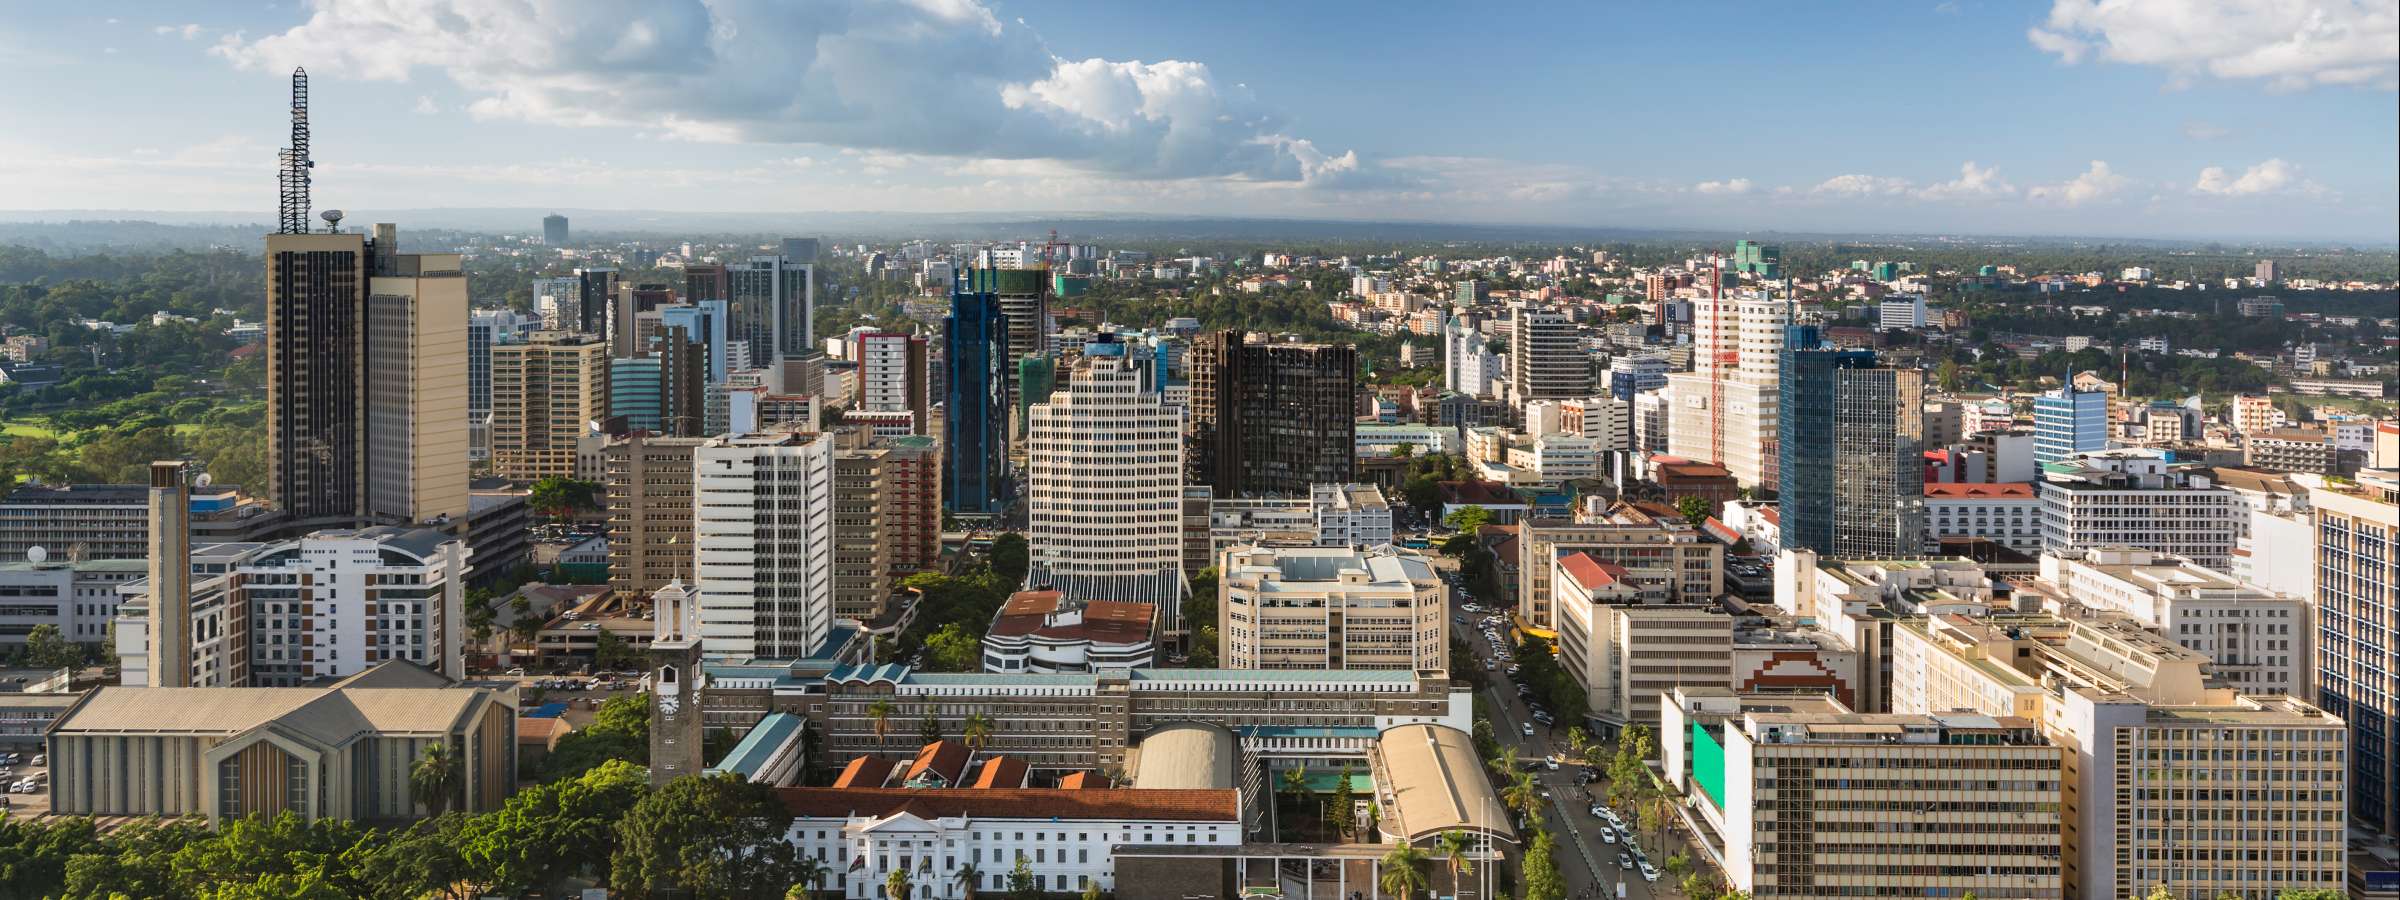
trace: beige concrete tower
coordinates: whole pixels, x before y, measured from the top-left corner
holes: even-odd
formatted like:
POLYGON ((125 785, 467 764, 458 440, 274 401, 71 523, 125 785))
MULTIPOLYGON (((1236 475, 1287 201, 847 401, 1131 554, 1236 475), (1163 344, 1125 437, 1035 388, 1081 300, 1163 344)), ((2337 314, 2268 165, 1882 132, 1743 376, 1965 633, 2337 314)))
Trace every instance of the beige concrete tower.
POLYGON ((151 591, 148 601, 149 628, 147 662, 152 687, 190 687, 192 682, 191 575, 189 528, 190 490, 184 462, 159 460, 151 465, 151 485, 148 497, 148 581, 151 591))
POLYGON ((465 335, 469 312, 468 290, 458 254, 397 254, 396 230, 390 225, 376 225, 376 264, 368 293, 366 329, 366 518, 380 524, 418 524, 441 518, 463 523, 468 509, 468 371, 465 335))

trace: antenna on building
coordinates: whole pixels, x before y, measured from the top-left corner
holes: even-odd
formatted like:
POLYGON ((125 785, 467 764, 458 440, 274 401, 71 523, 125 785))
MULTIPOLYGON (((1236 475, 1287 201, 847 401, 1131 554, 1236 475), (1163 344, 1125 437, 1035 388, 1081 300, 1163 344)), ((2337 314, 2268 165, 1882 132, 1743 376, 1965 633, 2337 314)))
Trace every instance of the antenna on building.
POLYGON ((310 170, 314 165, 310 156, 307 104, 307 77, 304 68, 295 68, 291 78, 291 126, 290 145, 280 153, 281 170, 279 176, 279 234, 305 234, 309 231, 310 196, 310 170))

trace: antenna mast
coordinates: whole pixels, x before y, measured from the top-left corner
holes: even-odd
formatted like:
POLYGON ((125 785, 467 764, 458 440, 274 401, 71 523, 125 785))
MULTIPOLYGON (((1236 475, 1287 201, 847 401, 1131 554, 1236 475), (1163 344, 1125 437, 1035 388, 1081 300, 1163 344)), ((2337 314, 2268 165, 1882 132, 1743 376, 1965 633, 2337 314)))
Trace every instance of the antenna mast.
POLYGON ((280 153, 279 194, 279 234, 303 234, 309 231, 310 197, 310 170, 313 166, 309 148, 307 77, 304 68, 296 68, 291 77, 291 126, 290 145, 280 153))

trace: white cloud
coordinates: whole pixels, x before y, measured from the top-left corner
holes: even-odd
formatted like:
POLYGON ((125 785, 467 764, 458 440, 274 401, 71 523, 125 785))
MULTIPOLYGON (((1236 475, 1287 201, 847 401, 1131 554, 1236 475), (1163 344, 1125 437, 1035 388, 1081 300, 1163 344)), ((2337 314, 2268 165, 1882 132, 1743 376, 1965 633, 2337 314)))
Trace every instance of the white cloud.
POLYGON ((2304 184, 2299 180, 2298 167, 2279 158, 2273 158, 2248 168, 2239 177, 2231 176, 2225 168, 2212 166, 2202 169, 2193 189, 2202 193, 2222 195, 2249 195, 2273 193, 2304 184))
POLYGON ((306 23, 256 40, 227 36, 212 50, 240 67, 276 70, 304 64, 314 73, 401 82, 427 70, 445 76, 470 96, 465 108, 474 116, 561 125, 622 127, 654 138, 723 143, 805 143, 939 157, 1064 161, 1086 172, 1122 178, 1205 178, 1347 186, 1377 181, 1354 152, 1332 153, 1296 136, 1244 86, 1220 81, 1203 62, 1057 58, 1022 22, 1003 22, 978 0, 828 0, 803 5, 773 0, 531 0, 499 4, 452 0, 318 0, 306 23))
POLYGON ((2400 86, 2400 7, 2387 0, 2217 0, 2211 3, 2182 0, 2056 0, 2044 24, 2027 32, 2032 45, 2073 65, 2090 56, 2114 62, 2166 69, 2178 87, 2204 75, 2231 81, 2263 81, 2275 89, 2299 89, 2318 84, 2372 85, 2388 91, 2400 86))
POLYGON ((206 30, 198 24, 184 24, 182 25, 164 25, 156 26, 153 30, 155 34, 178 36, 185 40, 197 40, 206 30))
POLYGON ((1693 191, 1703 194, 1721 194, 1736 195, 1749 193, 1755 185, 1747 178, 1734 178, 1721 181, 1704 181, 1694 186, 1693 191))
POLYGON ((1906 179, 1858 174, 1846 174, 1830 178, 1809 189, 1812 194, 1857 197, 1903 194, 1910 189, 1910 183, 1906 179))
POLYGON ((2093 159, 2087 171, 2064 183, 2052 185, 2037 185, 2027 191, 2028 196, 2031 200, 2054 203, 2070 207, 2105 198, 2123 189, 2130 182, 2127 178, 2113 172, 2106 162, 2093 159))
POLYGON ((1962 164, 1960 178, 1927 186, 1915 192, 1919 198, 1931 200, 1986 199, 2015 195, 2017 188, 2000 177, 1995 167, 1979 167, 1971 160, 1962 164))
POLYGON ((436 114, 440 111, 440 107, 430 96, 420 95, 416 99, 411 112, 420 115, 431 115, 436 114))

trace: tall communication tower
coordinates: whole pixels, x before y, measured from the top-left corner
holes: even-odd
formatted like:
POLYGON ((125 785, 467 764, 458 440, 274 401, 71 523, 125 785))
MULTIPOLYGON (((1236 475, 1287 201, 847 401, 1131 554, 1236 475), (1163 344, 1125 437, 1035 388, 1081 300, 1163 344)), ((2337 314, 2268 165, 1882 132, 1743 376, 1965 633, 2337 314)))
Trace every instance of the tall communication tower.
POLYGON ((309 231, 310 197, 310 170, 313 166, 309 148, 307 77, 304 68, 296 68, 291 77, 291 126, 290 145, 280 153, 279 192, 279 234, 303 234, 309 231))

